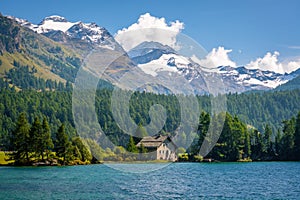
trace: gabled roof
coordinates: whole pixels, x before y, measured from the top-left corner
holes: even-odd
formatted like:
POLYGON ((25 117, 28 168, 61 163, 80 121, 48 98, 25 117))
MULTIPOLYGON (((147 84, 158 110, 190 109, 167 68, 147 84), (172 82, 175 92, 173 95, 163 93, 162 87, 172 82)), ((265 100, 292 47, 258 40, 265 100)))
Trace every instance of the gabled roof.
POLYGON ((143 146, 147 148, 155 148, 159 147, 162 143, 166 141, 166 140, 171 141, 170 137, 169 136, 165 136, 159 135, 157 136, 147 136, 142 139, 136 146, 139 147, 141 146, 141 143, 143 143, 143 146))

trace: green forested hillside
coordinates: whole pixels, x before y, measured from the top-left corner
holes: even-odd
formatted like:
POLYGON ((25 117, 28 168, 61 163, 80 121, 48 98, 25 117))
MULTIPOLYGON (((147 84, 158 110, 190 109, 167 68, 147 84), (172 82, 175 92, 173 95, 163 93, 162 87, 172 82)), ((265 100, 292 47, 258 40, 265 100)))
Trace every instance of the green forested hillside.
POLYGON ((0 77, 4 77, 7 82, 12 86, 16 86, 15 80, 6 74, 13 72, 10 70, 18 70, 17 67, 25 67, 30 68, 33 76, 38 78, 65 83, 67 81, 73 81, 77 71, 81 63, 81 57, 72 50, 65 47, 40 34, 38 34, 29 29, 22 27, 13 20, 3 16, 0 13, 0 77))
POLYGON ((253 93, 243 94, 233 94, 227 95, 227 99, 228 109, 229 113, 236 115, 244 122, 255 127, 259 130, 262 131, 266 124, 270 125, 273 131, 274 131, 281 127, 282 121, 296 115, 295 114, 300 110, 300 91, 298 88, 297 90, 270 92, 253 93))
MULTIPOLYGON (((243 143, 243 151, 246 152, 244 143, 247 136, 246 132, 251 124, 253 130, 249 132, 252 138, 260 132, 264 134, 267 126, 270 131, 270 140, 274 142, 276 138, 283 134, 284 128, 287 124, 282 121, 295 117, 300 109, 300 90, 294 90, 292 91, 271 92, 242 94, 231 94, 227 95, 228 112, 231 116, 226 116, 229 122, 228 128, 233 126, 231 124, 237 122, 237 130, 241 136, 243 143), (238 125, 241 121, 244 125, 238 125), (252 132, 258 128, 258 132, 252 132)), ((29 123, 33 123, 35 116, 41 119, 45 115, 49 121, 52 136, 63 122, 70 137, 76 136, 76 131, 74 125, 71 105, 72 91, 52 91, 38 92, 35 90, 25 90, 18 92, 8 87, 2 81, 0 95, 0 122, 1 148, 8 150, 12 147, 8 141, 20 113, 25 112, 28 116, 29 123)), ((165 134, 169 133, 173 134, 178 127, 180 122, 180 107, 175 95, 159 95, 148 93, 141 93, 137 92, 132 95, 130 102, 130 115, 137 124, 146 125, 150 119, 148 112, 152 104, 161 104, 166 108, 168 117, 161 133, 165 134)), ((103 89, 98 91, 95 99, 96 111, 99 123, 103 130, 116 145, 126 146, 130 137, 120 129, 115 122, 111 110, 111 102, 112 90, 108 89, 103 89)), ((198 96, 201 111, 209 112, 210 100, 209 96, 198 96)), ((186 133, 182 138, 187 138, 197 133, 186 133)), ((224 131, 224 138, 232 133, 224 131)), ((241 152, 240 148, 237 152, 241 152)))
POLYGON ((275 90, 280 91, 286 90, 290 90, 299 89, 300 85, 300 76, 297 76, 297 77, 293 79, 282 85, 278 86, 275 90))

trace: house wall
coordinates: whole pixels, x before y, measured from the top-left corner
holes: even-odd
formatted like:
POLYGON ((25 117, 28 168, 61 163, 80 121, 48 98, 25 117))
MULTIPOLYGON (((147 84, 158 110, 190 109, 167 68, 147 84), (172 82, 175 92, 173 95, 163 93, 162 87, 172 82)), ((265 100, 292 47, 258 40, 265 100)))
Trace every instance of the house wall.
POLYGON ((171 143, 162 143, 162 145, 160 145, 157 149, 157 160, 165 160, 176 161, 177 159, 176 153, 175 150, 176 150, 174 145, 171 143))

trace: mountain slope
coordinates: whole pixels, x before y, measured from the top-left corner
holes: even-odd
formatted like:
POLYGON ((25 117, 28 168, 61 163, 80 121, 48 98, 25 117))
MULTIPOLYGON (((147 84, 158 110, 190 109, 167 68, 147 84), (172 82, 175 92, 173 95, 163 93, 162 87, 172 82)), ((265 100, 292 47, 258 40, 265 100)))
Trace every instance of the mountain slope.
MULTIPOLYGON (((101 76, 101 78, 114 84, 117 84, 119 78, 123 76, 125 73, 135 71, 131 78, 138 77, 143 73, 140 69, 136 67, 132 60, 128 57, 126 52, 123 49, 114 39, 110 33, 105 29, 93 23, 86 24, 81 22, 70 23, 65 18, 57 16, 51 16, 44 19, 40 24, 36 25, 32 24, 28 21, 12 17, 6 18, 23 32, 32 36, 32 38, 37 37, 36 41, 41 41, 46 44, 36 44, 32 47, 27 45, 33 43, 35 42, 24 36, 24 34, 20 35, 20 40, 24 40, 24 52, 13 51, 13 58, 19 53, 21 57, 27 57, 29 61, 39 63, 33 67, 36 68, 41 68, 38 72, 46 69, 52 73, 48 76, 51 77, 59 75, 60 81, 69 81, 74 82, 77 72, 84 60, 85 62, 85 68, 91 72, 96 74, 101 76), (42 47, 45 46, 48 52, 44 53, 42 47), (115 58, 111 64, 111 58, 115 58), (41 67, 40 63, 44 64, 41 67), (35 49, 37 45, 37 52, 35 49), (103 74, 97 74, 101 72, 103 74)), ((14 60, 11 60, 7 62, 10 66, 5 68, 12 68, 17 66, 13 66, 14 60)), ((19 58, 17 63, 24 63, 23 60, 19 62, 19 58)), ((31 73, 30 69, 26 70, 31 73)), ((22 71, 23 75, 26 72, 22 71)))
POLYGON ((124 52, 123 48, 115 41, 113 37, 105 28, 101 27, 94 23, 73 22, 69 22, 68 20, 63 17, 54 15, 45 18, 42 22, 37 25, 31 23, 25 20, 11 17, 14 19, 21 25, 30 29, 37 33, 42 34, 55 41, 63 44, 67 46, 84 55, 85 55, 94 48, 97 47, 105 48, 118 51, 124 52))
POLYGON ((297 70, 290 74, 291 78, 291 80, 275 88, 275 90, 290 90, 299 89, 300 87, 300 69, 297 70))
POLYGON ((178 54, 171 48, 155 42, 145 42, 132 49, 128 54, 135 63, 146 73, 153 76, 158 76, 159 74, 168 72, 170 76, 174 76, 174 74, 179 74, 185 77, 196 90, 197 93, 202 93, 204 88, 200 85, 204 82, 203 76, 207 76, 210 74, 217 73, 220 78, 222 79, 224 86, 226 92, 243 92, 251 90, 267 90, 272 89, 291 80, 296 76, 294 72, 290 74, 284 74, 284 75, 270 71, 265 71, 257 69, 248 69, 243 66, 239 67, 221 66, 214 69, 208 69, 203 66, 201 66, 190 58, 178 54))
POLYGON ((38 77, 46 80, 48 79, 60 82, 72 81, 74 78, 79 67, 80 67, 81 59, 79 55, 70 49, 42 35, 36 33, 19 25, 16 21, 0 15, 0 65, 0 76, 6 78, 6 75, 10 69, 18 69, 15 67, 29 67, 31 69, 33 77, 38 77))
MULTIPOLYGON (((157 42, 143 42, 128 52, 125 52, 121 46, 115 41, 113 37, 105 28, 101 27, 94 23, 70 22, 63 17, 57 16, 51 16, 45 18, 42 22, 36 25, 22 19, 10 17, 12 25, 7 27, 3 24, 2 35, 3 39, 0 45, 0 50, 2 54, 0 73, 5 74, 5 71, 15 67, 13 64, 16 58, 17 62, 25 65, 32 66, 37 69, 36 76, 39 77, 61 81, 74 81, 76 73, 81 64, 81 58, 85 58, 92 51, 97 49, 99 56, 105 59, 111 55, 121 55, 118 59, 106 69, 104 79, 114 82, 128 72, 133 71, 132 79, 140 78, 139 83, 149 79, 150 84, 154 76, 159 77, 162 82, 180 90, 182 85, 178 82, 174 83, 175 79, 184 77, 187 82, 192 86, 196 94, 201 94, 209 92, 207 84, 208 77, 216 77, 221 80, 224 87, 224 92, 242 92, 254 90, 269 90, 285 84, 299 75, 298 71, 287 74, 281 74, 270 71, 248 69, 243 66, 239 67, 221 66, 214 69, 208 69, 200 65, 191 58, 180 55, 173 49, 167 45, 163 45, 157 42)), ((169 93, 166 87, 153 84, 150 86, 146 86, 139 89, 159 93, 169 93)))

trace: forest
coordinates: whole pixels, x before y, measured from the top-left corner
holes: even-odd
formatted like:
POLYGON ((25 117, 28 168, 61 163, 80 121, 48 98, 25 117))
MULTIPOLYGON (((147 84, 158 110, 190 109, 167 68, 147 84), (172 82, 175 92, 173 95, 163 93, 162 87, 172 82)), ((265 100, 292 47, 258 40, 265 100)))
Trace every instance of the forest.
POLYGON ((9 139, 12 146, 12 151, 7 153, 8 157, 8 161, 12 160, 14 165, 55 165, 78 164, 89 164, 92 160, 92 156, 90 151, 80 138, 81 137, 75 137, 70 140, 67 134, 66 135, 64 124, 61 125, 54 135, 54 138, 52 139, 50 128, 46 117, 43 118, 42 123, 38 117, 35 118, 33 124, 28 124, 26 113, 22 112, 18 118, 16 123, 16 127, 12 133, 9 139))
MULTIPOLYGON (((194 132, 187 133, 181 132, 180 138, 185 141, 193 140, 191 146, 186 149, 178 147, 181 161, 193 161, 199 158, 199 150, 208 133, 208 124, 217 122, 219 118, 224 118, 224 123, 221 135, 215 147, 206 157, 221 161, 256 160, 299 160, 299 137, 300 117, 298 113, 300 109, 300 90, 293 90, 289 91, 273 91, 258 93, 227 94, 227 112, 218 114, 210 113, 211 96, 197 96, 199 107, 202 113, 199 118, 199 125, 194 132)), ((30 150, 29 155, 37 160, 47 158, 47 151, 52 155, 59 155, 56 145, 57 134, 60 130, 66 134, 66 143, 70 143, 70 150, 72 156, 66 157, 71 162, 78 160, 91 162, 93 159, 102 160, 132 160, 136 159, 125 155, 131 138, 120 129, 114 119, 111 109, 112 88, 102 88, 96 91, 95 105, 98 121, 103 131, 117 148, 102 148, 94 141, 87 137, 93 130, 86 126, 86 135, 80 135, 85 139, 80 139, 75 127, 72 111, 72 92, 70 88, 54 89, 42 92, 30 89, 24 89, 20 91, 10 87, 5 81, 0 81, 1 86, 0 93, 0 150, 5 151, 15 151, 17 147, 12 139, 18 127, 18 123, 23 112, 26 116, 28 133, 33 134, 36 124, 48 124, 47 137, 51 139, 47 147, 42 150, 30 150), (86 156, 90 159, 82 159, 82 151, 73 139, 80 141, 94 157, 86 156)), ((160 133, 174 136, 180 123, 180 106, 176 96, 141 92, 134 92, 130 100, 129 109, 131 118, 141 127, 150 123, 149 108, 155 104, 160 104, 166 109, 167 115, 166 122, 160 133)), ((65 160, 58 156, 58 160, 63 164, 65 160)), ((139 138, 133 138, 134 144, 138 142, 139 138)), ((219 126, 218 123, 211 126, 219 126)))

